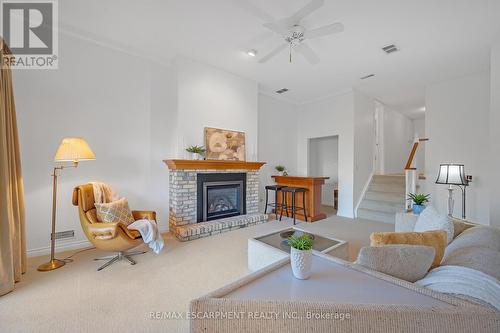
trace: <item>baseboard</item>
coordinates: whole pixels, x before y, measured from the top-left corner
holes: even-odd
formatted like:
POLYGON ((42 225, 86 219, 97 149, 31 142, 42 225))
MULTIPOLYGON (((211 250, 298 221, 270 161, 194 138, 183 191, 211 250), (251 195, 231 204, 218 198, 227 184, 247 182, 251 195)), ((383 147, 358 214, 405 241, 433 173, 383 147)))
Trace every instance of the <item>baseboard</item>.
POLYGON ((358 199, 357 203, 354 210, 354 217, 357 218, 357 212, 362 201, 372 180, 374 173, 373 171, 372 171, 369 176, 367 182, 366 182, 359 198, 358 199))
MULTIPOLYGON (((90 247, 93 245, 87 240, 76 240, 74 241, 69 241, 62 243, 56 243, 55 250, 57 252, 80 249, 86 247, 90 247)), ((49 246, 31 249, 27 249, 27 257, 34 257, 39 256, 46 255, 50 254, 51 249, 49 244, 49 246)))
MULTIPOLYGON (((93 245, 87 240, 76 240, 72 241, 64 241, 66 242, 60 241, 58 244, 56 241, 55 251, 58 252, 73 250, 77 250, 83 248, 90 247, 93 245)), ((32 257, 41 256, 50 254, 51 249, 49 244, 48 246, 37 248, 27 250, 27 256, 32 257)), ((164 233, 169 231, 168 224, 166 226, 160 229, 160 233, 164 233)))

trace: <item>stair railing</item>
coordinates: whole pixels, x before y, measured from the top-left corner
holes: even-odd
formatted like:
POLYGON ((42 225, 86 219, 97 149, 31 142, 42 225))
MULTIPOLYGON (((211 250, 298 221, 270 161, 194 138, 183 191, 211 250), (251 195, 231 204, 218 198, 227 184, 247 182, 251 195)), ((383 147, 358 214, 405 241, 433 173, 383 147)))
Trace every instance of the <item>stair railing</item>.
POLYGON ((409 198, 409 193, 415 193, 416 191, 417 182, 418 174, 416 166, 414 164, 415 155, 416 155, 419 144, 429 140, 428 138, 415 138, 411 151, 405 166, 405 207, 408 212, 412 209, 412 202, 409 198))

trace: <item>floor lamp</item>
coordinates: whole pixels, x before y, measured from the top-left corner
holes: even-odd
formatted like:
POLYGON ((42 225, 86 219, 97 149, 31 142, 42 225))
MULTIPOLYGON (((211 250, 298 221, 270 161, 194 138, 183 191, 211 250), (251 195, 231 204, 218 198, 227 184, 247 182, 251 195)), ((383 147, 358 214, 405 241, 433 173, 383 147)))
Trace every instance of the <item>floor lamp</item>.
POLYGON ((38 267, 38 271, 50 271, 64 266, 66 262, 55 258, 55 235, 56 213, 57 189, 57 182, 58 172, 66 168, 74 167, 75 169, 78 165, 79 161, 90 160, 95 160, 95 155, 87 143, 83 138, 70 137, 68 138, 64 138, 57 149, 54 159, 55 162, 73 162, 69 165, 58 165, 54 167, 52 176, 53 178, 52 205, 52 218, 51 241, 51 257, 49 262, 42 264, 38 267))
POLYGON ((438 177, 435 184, 444 184, 449 185, 448 190, 448 215, 451 216, 453 215, 454 202, 453 195, 453 185, 458 186, 462 191, 462 218, 465 219, 466 217, 466 188, 469 184, 470 180, 470 176, 466 176, 463 164, 441 164, 440 167, 438 177))

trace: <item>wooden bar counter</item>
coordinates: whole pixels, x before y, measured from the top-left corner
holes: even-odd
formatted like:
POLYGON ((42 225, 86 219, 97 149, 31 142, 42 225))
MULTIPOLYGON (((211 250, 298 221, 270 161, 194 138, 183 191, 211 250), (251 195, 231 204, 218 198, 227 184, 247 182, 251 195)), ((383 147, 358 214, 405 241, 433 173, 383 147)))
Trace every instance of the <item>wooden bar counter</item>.
MULTIPOLYGON (((277 185, 306 188, 307 190, 305 194, 307 215, 308 222, 314 222, 326 218, 326 214, 321 212, 321 206, 322 186, 329 177, 311 177, 289 176, 272 176, 277 185)), ((298 207, 302 207, 302 193, 296 193, 296 204, 298 207)), ((300 211, 295 214, 297 219, 304 221, 304 216, 303 211, 300 211)), ((287 202, 290 207, 291 205, 291 194, 288 192, 287 202)), ((282 194, 280 193, 278 197, 278 202, 281 203, 282 199, 282 194)))

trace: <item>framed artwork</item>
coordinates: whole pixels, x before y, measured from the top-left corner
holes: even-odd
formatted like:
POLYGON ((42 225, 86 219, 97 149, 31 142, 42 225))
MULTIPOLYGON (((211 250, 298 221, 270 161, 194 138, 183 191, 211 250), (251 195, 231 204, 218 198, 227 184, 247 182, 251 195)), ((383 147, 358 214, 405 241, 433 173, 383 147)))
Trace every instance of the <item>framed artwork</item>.
POLYGON ((206 159, 225 160, 235 160, 244 161, 246 160, 245 145, 245 133, 236 131, 206 127, 205 128, 205 145, 206 151, 205 155, 206 159))

